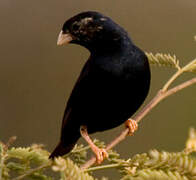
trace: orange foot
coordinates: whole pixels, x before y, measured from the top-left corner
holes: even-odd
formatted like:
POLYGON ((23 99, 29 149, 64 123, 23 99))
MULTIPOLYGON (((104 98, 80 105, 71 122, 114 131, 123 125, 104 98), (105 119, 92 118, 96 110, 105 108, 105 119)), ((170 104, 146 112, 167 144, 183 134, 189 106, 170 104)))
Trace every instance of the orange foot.
POLYGON ((129 119, 125 122, 125 126, 129 129, 129 135, 132 136, 133 136, 134 132, 138 129, 138 124, 135 120, 131 119, 129 119))
POLYGON ((108 157, 108 154, 105 149, 98 148, 93 142, 89 136, 88 134, 87 127, 85 126, 81 126, 80 129, 81 136, 85 139, 90 146, 93 152, 95 153, 96 157, 96 161, 99 165, 100 164, 102 163, 104 159, 108 157))
POLYGON ((96 160, 97 164, 101 164, 102 163, 104 159, 108 157, 108 154, 106 150, 101 148, 95 147, 93 148, 93 152, 94 152, 96 156, 96 160))

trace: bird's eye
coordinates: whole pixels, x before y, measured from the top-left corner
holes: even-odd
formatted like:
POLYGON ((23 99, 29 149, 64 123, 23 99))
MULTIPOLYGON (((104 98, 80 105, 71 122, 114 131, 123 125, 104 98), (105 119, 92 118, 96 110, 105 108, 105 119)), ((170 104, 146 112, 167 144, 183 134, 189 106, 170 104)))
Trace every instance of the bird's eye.
POLYGON ((77 24, 73 24, 72 26, 72 30, 75 31, 76 31, 80 28, 79 27, 77 24))

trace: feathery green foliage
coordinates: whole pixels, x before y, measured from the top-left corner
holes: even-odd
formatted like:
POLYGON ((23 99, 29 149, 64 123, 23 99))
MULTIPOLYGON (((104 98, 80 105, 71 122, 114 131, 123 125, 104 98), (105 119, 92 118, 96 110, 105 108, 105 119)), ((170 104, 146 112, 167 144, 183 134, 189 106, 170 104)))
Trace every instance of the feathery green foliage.
POLYGON ((180 152, 170 152, 154 150, 150 150, 148 153, 138 154, 127 160, 120 159, 119 154, 112 151, 109 152, 109 159, 110 165, 106 165, 89 168, 89 169, 85 171, 93 171, 101 169, 112 168, 117 168, 122 175, 123 175, 122 180, 130 179, 131 180, 151 180, 155 179, 159 180, 176 179, 189 179, 193 180, 196 179, 196 161, 195 157, 191 153, 196 151, 196 132, 192 127, 190 130, 189 137, 186 144, 186 148, 180 152))
MULTIPOLYGON (((147 53, 146 51, 146 54, 150 63, 150 64, 160 66, 162 66, 174 68, 178 70, 180 70, 181 69, 180 62, 176 57, 174 54, 173 56, 169 54, 155 53, 157 54, 147 53)), ((191 72, 196 73, 196 59, 192 61, 190 62, 192 63, 187 64, 190 66, 187 66, 184 70, 184 72, 191 72)))
POLYGON ((146 54, 147 56, 150 63, 150 64, 155 65, 161 66, 172 67, 178 69, 180 69, 179 62, 179 61, 174 54, 173 56, 169 54, 155 53, 157 54, 147 53, 146 54))
POLYGON ((60 157, 55 159, 54 164, 52 167, 53 170, 57 172, 60 172, 61 174, 61 179, 64 180, 68 179, 75 180, 80 180, 78 179, 87 180, 94 180, 94 178, 87 173, 86 173, 81 170, 80 169, 75 163, 74 165, 74 162, 68 158, 64 159, 60 157))
MULTIPOLYGON (((7 144, 0 143, 0 163, 1 161, 0 170, 0 180, 6 180, 11 179, 18 180, 27 178, 32 179, 47 180, 56 179, 48 175, 48 171, 53 171, 57 178, 57 180, 59 176, 61 180, 68 180, 66 179, 76 180, 80 179, 85 180, 92 180, 96 179, 92 175, 88 174, 101 169, 116 168, 122 176, 121 180, 186 180, 190 179, 192 180, 196 179, 196 160, 192 153, 196 151, 196 130, 191 127, 185 149, 180 152, 170 152, 154 150, 150 150, 148 153, 136 154, 132 158, 125 160, 126 159, 121 159, 119 154, 112 150, 109 151, 108 164, 89 168, 85 170, 81 170, 79 166, 86 161, 86 153, 90 146, 76 145, 75 147, 69 155, 69 157, 65 156, 64 158, 60 157, 55 159, 53 162, 48 159, 49 152, 43 149, 43 146, 39 145, 33 145, 29 147, 23 148, 8 147, 7 144)), ((100 147, 104 147, 104 143, 95 139, 96 144, 100 147)), ((105 180, 106 178, 101 179, 105 180)))
POLYGON ((190 180, 187 177, 182 175, 176 171, 177 172, 173 171, 169 171, 157 170, 146 169, 142 169, 144 170, 139 171, 137 176, 134 177, 129 175, 124 176, 121 180, 190 180))

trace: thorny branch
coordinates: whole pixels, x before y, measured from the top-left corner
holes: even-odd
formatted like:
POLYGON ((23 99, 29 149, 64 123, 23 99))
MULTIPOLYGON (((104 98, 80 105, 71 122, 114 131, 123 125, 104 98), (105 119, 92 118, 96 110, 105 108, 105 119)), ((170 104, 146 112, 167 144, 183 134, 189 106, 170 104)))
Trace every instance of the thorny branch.
MULTIPOLYGON (((140 122, 155 106, 164 99, 169 96, 179 91, 196 83, 196 78, 194 78, 183 83, 172 88, 168 90, 169 87, 173 82, 177 78, 183 73, 185 68, 181 68, 183 69, 179 69, 167 82, 163 87, 161 90, 159 90, 155 97, 135 116, 134 120, 137 120, 135 121, 140 122)), ((128 128, 126 128, 112 141, 106 146, 106 150, 108 151, 109 150, 118 144, 123 140, 125 139, 128 134, 129 131, 128 128)), ((82 170, 86 169, 91 166, 96 162, 96 158, 94 157, 91 158, 91 159, 84 164, 81 168, 82 170)), ((191 63, 195 61, 195 60, 191 62, 191 63)), ((186 65, 185 67, 187 67, 186 65)))

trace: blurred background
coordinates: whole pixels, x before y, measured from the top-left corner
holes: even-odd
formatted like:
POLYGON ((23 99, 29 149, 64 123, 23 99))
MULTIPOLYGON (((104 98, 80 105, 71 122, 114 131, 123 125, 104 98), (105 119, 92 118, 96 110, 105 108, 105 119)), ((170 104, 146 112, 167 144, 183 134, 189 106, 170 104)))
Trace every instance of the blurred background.
MULTIPOLYGON (((50 152, 59 140, 61 122, 67 100, 69 96, 82 67, 89 56, 89 52, 85 49, 76 45, 71 45, 60 47, 55 46, 58 34, 65 20, 82 11, 95 10, 109 16, 128 31, 134 42, 143 50, 154 53, 158 52, 176 54, 182 65, 196 57, 196 44, 193 40, 193 36, 196 35, 196 0, 166 0, 162 1, 152 0, 125 0, 121 1, 113 0, 104 0, 94 1, 90 0, 80 1, 67 0, 62 1, 44 0, 40 1, 36 0, 32 1, 20 0, 21 1, 9 0, 1 0, 0 3, 0 118, 0 141, 7 141, 9 137, 15 135, 18 137, 15 146, 27 146, 33 143, 43 143, 50 152)), ((196 127, 196 86, 192 86, 163 101, 147 116, 142 121, 139 125, 139 130, 134 137, 129 137, 115 148, 124 158, 130 157, 135 154, 144 152, 154 148, 170 151, 178 151, 183 149, 185 141, 187 137, 189 127, 196 127)), ((152 83, 150 93, 145 103, 149 101, 175 71, 176 70, 166 68, 152 67, 152 83)), ((109 143, 124 127, 123 124, 121 127, 104 132, 95 134, 92 136, 109 143)), ((177 81, 178 83, 192 77, 192 73, 187 73, 177 81)), ((103 175, 112 177, 112 171, 106 171, 103 175)), ((118 179, 116 175, 114 179, 118 179)))

